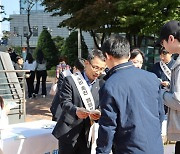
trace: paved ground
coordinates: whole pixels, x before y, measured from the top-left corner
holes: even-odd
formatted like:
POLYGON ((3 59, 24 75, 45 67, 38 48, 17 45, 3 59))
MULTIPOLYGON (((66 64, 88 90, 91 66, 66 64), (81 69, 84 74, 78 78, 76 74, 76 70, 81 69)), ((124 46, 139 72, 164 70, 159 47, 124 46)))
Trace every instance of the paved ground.
MULTIPOLYGON (((54 96, 49 95, 50 88, 52 84, 52 83, 54 80, 54 78, 48 78, 47 81, 47 94, 46 98, 42 98, 40 94, 41 94, 41 86, 40 88, 39 95, 37 95, 37 97, 33 99, 30 99, 26 98, 26 120, 24 121, 31 121, 40 120, 44 119, 51 120, 51 114, 49 109, 51 105, 53 97, 54 96)), ((27 92, 26 93, 27 95, 27 92)))

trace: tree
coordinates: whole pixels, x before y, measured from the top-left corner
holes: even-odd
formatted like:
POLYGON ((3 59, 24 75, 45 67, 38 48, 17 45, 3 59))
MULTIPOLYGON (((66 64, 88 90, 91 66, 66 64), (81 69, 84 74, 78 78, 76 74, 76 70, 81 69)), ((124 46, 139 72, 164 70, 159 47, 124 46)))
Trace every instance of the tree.
POLYGON ((31 25, 30 20, 31 11, 34 5, 39 1, 42 1, 40 0, 24 0, 24 4, 28 5, 27 6, 26 8, 22 8, 20 9, 25 9, 27 13, 27 17, 28 31, 28 35, 24 37, 26 37, 27 50, 27 54, 29 52, 30 48, 30 46, 29 41, 32 35, 33 34, 31 25))
POLYGON ((61 56, 64 51, 65 42, 64 38, 60 36, 57 36, 53 38, 54 44, 55 42, 56 47, 58 50, 58 54, 57 54, 59 58, 60 56, 61 58, 61 56))
POLYGON ((10 32, 5 30, 3 30, 2 33, 3 35, 1 39, 1 44, 8 45, 8 41, 10 37, 10 32))
POLYGON ((90 0, 83 1, 85 0, 79 0, 74 2, 73 0, 54 0, 53 2, 49 0, 44 0, 43 3, 47 8, 46 10, 50 11, 54 11, 56 12, 52 14, 62 16, 68 14, 69 18, 62 21, 59 26, 66 26, 71 28, 74 29, 80 28, 81 30, 89 32, 92 37, 97 48, 101 48, 98 45, 98 40, 99 36, 102 36, 102 40, 99 42, 102 43, 104 38, 105 38, 105 33, 111 32, 111 29, 115 28, 117 28, 112 26, 116 24, 116 20, 114 20, 112 14, 116 13, 117 12, 116 7, 115 7, 110 3, 108 3, 104 0, 97 0, 99 1, 93 0, 94 1, 90 0), (99 34, 102 33, 104 34, 99 34))
POLYGON ((158 0, 159 1, 153 0, 139 0, 129 1, 122 0, 118 2, 119 22, 119 28, 123 30, 127 35, 135 36, 134 43, 135 41, 136 46, 140 47, 141 43, 143 37, 146 36, 158 35, 160 27, 168 20, 176 19, 180 19, 180 17, 177 16, 180 12, 179 7, 180 3, 178 1, 174 0, 170 1, 158 0))
MULTIPOLYGON (((2 5, 0 5, 0 14, 2 14, 6 15, 5 11, 4 10, 4 6, 2 5)), ((0 22, 9 21, 11 20, 11 18, 3 17, 1 21, 0 19, 0 22)))
POLYGON ((41 49, 42 50, 47 61, 47 69, 51 69, 50 68, 57 65, 58 63, 58 51, 53 40, 52 39, 50 34, 47 29, 43 29, 43 30, 40 35, 38 39, 38 41, 36 49, 34 53, 34 57, 36 58, 36 54, 39 49, 41 49))
MULTIPOLYGON (((78 58, 78 33, 77 31, 73 31, 66 40, 65 42, 65 46, 63 51, 65 51, 61 54, 63 54, 63 56, 67 57, 68 63, 68 64, 72 66, 74 65, 74 61, 78 58)), ((82 58, 85 58, 86 59, 88 54, 88 50, 87 45, 86 45, 83 37, 81 35, 81 42, 82 46, 81 44, 82 50, 82 58)))
POLYGON ((159 29, 162 24, 168 20, 176 19, 179 20, 180 18, 179 13, 180 5, 178 0, 170 0, 172 1, 164 0, 104 0, 80 0, 76 1, 72 0, 44 0, 42 4, 46 6, 46 10, 53 13, 55 15, 62 16, 66 14, 70 16, 61 22, 58 26, 67 26, 71 28, 75 29, 79 28, 85 31, 87 31, 93 36, 94 42, 98 49, 97 37, 101 36, 101 45, 105 37, 112 33, 126 33, 129 39, 134 35, 134 41, 136 46, 140 46, 142 38, 145 36, 150 36, 154 34, 159 34, 159 29))

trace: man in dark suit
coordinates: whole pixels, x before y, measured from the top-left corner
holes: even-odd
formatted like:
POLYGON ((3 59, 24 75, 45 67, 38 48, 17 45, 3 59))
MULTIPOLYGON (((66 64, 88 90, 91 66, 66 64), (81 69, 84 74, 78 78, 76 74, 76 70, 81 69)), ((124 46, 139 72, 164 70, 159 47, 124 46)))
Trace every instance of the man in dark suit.
POLYGON ((104 78, 106 80, 99 93, 100 96, 100 100, 99 104, 101 109, 101 116, 99 120, 99 129, 97 143, 96 154, 109 154, 113 144, 113 154, 163 154, 163 147, 161 133, 161 123, 164 117, 163 103, 162 103, 160 94, 161 90, 160 86, 160 82, 155 74, 146 71, 135 67, 131 61, 129 61, 130 51, 130 46, 128 41, 124 38, 118 35, 115 35, 106 40, 102 47, 103 54, 105 55, 108 68, 110 69, 107 74, 104 78))
MULTIPOLYGON (((60 72, 57 84, 57 91, 53 99, 52 104, 50 108, 50 110, 52 114, 52 119, 53 121, 57 121, 59 118, 62 111, 60 104, 60 97, 59 97, 61 92, 62 82, 63 84, 63 80, 67 75, 68 77, 68 73, 66 76, 63 72, 60 72)), ((72 69, 73 70, 69 70, 73 73, 78 72, 78 71, 83 72, 84 70, 84 63, 85 59, 81 58, 79 58, 75 61, 74 66, 72 69)), ((66 69, 65 71, 67 71, 66 69)))
MULTIPOLYGON (((170 87, 170 80, 171 76, 169 75, 170 76, 166 76, 168 75, 167 70, 168 69, 169 72, 171 72, 171 67, 174 65, 175 61, 172 57, 172 54, 171 54, 163 48, 160 48, 159 51, 160 59, 161 61, 154 64, 153 69, 152 67, 152 72, 155 73, 160 80, 161 82, 162 88, 169 89, 170 87), (163 69, 163 68, 161 64, 161 63, 165 63, 163 64, 168 68, 165 69, 163 69)), ((168 112, 168 107, 165 105, 164 104, 165 114, 168 112)))
MULTIPOLYGON (((87 139, 92 120, 98 120, 100 116, 99 114, 91 114, 85 110, 85 107, 81 97, 72 76, 69 76, 64 79, 62 86, 62 90, 60 95, 60 99, 62 106, 62 112, 60 117, 53 131, 53 135, 59 140, 59 153, 62 154, 90 154, 91 150, 91 149, 87 144, 87 139)), ((99 108, 99 98, 98 91, 100 87, 99 84, 99 80, 98 78, 104 70, 106 66, 104 57, 101 51, 96 49, 89 52, 89 54, 87 59, 85 62, 85 71, 81 73, 87 83, 88 86, 91 90, 92 95, 94 99, 95 107, 96 109, 99 108)))
MULTIPOLYGON (((162 80, 161 85, 162 83, 162 88, 165 87, 169 87, 170 85, 170 81, 166 74, 165 74, 164 70, 162 70, 160 63, 161 62, 156 62, 158 63, 155 63, 152 69, 152 72, 156 74, 158 78, 162 80)), ((160 60, 166 64, 169 69, 171 69, 171 68, 175 62, 176 61, 172 58, 172 54, 171 54, 163 48, 162 48, 159 50, 160 60)))

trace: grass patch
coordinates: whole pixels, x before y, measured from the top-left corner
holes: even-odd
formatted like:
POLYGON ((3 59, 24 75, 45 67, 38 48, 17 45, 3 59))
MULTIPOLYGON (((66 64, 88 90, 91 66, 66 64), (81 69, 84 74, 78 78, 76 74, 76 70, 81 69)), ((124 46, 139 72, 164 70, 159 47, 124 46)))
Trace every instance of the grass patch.
POLYGON ((47 75, 50 77, 55 77, 56 75, 56 70, 47 70, 47 75))

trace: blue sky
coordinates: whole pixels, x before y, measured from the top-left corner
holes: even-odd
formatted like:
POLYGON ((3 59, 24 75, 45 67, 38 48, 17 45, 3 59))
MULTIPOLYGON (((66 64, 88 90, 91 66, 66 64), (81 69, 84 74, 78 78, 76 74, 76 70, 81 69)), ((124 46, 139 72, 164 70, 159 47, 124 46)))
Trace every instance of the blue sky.
MULTIPOLYGON (((6 17, 9 17, 10 14, 19 14, 19 0, 0 0, 1 1, 1 5, 3 5, 6 13, 7 14, 6 17)), ((3 22, 2 25, 2 30, 9 30, 9 22, 3 22)))

